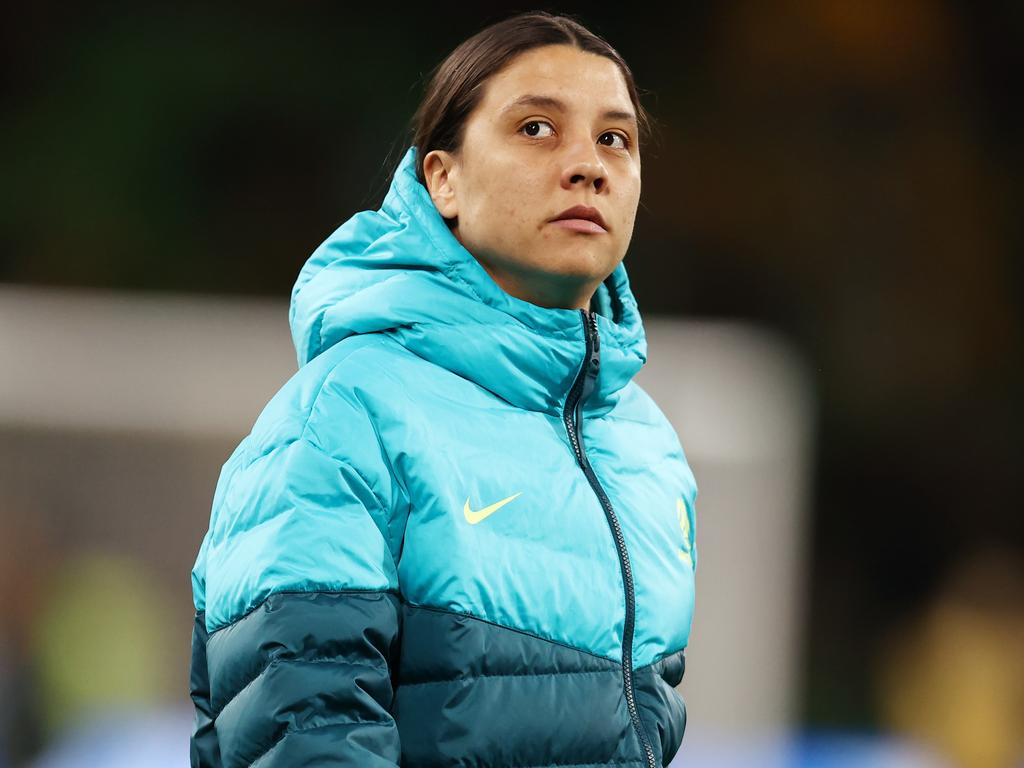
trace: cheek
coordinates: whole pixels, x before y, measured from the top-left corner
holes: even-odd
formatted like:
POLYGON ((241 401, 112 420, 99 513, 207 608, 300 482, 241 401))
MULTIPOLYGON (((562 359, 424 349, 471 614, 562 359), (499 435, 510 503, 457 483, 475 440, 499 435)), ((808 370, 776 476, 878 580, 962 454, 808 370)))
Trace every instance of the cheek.
POLYGON ((633 211, 638 205, 641 193, 641 177, 637 174, 630 179, 629 190, 628 194, 632 204, 633 211))
POLYGON ((472 202, 473 227, 480 233, 486 233, 495 244, 514 244, 529 234, 531 227, 535 229, 534 220, 539 216, 535 193, 531 193, 529 188, 496 181, 480 187, 472 202))
POLYGON ((624 193, 619 209, 622 222, 628 225, 632 224, 639 206, 641 189, 639 179, 635 179, 624 193))

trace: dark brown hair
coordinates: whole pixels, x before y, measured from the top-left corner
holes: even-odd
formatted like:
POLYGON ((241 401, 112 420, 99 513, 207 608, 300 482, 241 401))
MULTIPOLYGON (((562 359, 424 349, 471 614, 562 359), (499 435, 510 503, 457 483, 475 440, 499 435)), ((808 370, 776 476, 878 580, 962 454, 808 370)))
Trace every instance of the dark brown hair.
POLYGON ((465 121, 480 102, 487 80, 523 52, 546 45, 569 44, 583 51, 603 56, 614 62, 622 73, 637 117, 640 147, 644 145, 651 132, 651 119, 642 106, 631 70, 619 54, 611 45, 570 16, 533 11, 511 17, 485 28, 460 44, 433 70, 423 98, 411 121, 412 145, 417 148, 416 167, 417 178, 424 184, 423 156, 434 149, 456 152, 461 148, 465 121))

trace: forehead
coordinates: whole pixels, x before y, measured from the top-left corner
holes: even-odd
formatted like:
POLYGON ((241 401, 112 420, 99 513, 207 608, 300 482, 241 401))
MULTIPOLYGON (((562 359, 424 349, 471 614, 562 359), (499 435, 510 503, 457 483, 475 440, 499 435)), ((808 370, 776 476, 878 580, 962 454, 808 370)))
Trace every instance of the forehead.
POLYGON ((542 94, 556 98, 572 107, 583 109, 617 110, 632 113, 632 104, 623 74, 615 62, 603 56, 579 50, 567 45, 550 45, 530 50, 519 55, 489 79, 480 105, 482 110, 494 115, 527 94, 542 94))

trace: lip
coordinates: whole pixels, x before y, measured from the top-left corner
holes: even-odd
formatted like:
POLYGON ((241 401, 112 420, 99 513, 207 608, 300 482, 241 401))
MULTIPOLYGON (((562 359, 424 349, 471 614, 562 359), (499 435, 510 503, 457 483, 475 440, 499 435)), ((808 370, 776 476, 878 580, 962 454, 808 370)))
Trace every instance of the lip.
POLYGON ((576 205, 562 212, 553 218, 551 222, 575 231, 598 233, 607 232, 608 228, 600 212, 595 207, 580 205, 576 205))
POLYGON ((584 219, 571 218, 573 219, 558 219, 549 223, 559 227, 577 232, 599 234, 608 232, 596 222, 584 219))

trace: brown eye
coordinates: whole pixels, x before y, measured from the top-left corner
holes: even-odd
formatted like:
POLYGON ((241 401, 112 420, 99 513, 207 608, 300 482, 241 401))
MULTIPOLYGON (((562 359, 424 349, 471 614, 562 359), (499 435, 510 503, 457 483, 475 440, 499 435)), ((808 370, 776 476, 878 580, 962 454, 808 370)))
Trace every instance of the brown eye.
MULTIPOLYGON (((619 146, 613 148, 628 149, 629 145, 629 139, 624 135, 617 132, 607 132, 602 136, 611 136, 616 137, 623 143, 619 146)), ((611 145, 605 145, 608 146, 613 146, 611 145)))
MULTIPOLYGON (((535 120, 527 122, 518 130, 522 131, 526 129, 532 129, 534 126, 547 125, 550 127, 551 124, 546 121, 540 120, 535 120)), ((527 136, 528 135, 534 138, 538 137, 536 133, 528 132, 527 136)))

